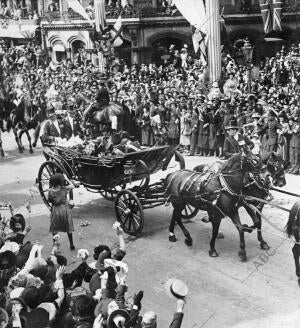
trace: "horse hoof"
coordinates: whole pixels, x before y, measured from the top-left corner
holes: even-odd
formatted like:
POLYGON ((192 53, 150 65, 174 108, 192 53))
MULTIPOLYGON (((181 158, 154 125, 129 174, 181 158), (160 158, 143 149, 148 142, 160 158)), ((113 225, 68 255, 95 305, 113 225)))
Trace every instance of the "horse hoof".
POLYGON ((260 244, 260 248, 264 250, 269 250, 270 249, 269 245, 265 242, 260 244))
POLYGON ((209 256, 212 257, 218 257, 219 256, 217 252, 215 251, 217 250, 209 250, 209 256))
POLYGON ((34 153, 33 149, 30 149, 29 151, 32 155, 34 153))
POLYGON ((35 149, 37 144, 36 145, 35 141, 32 145, 35 149))
POLYGON ((240 252, 239 251, 239 255, 241 262, 246 262, 247 260, 247 258, 246 253, 240 252))
POLYGON ((171 235, 173 236, 169 236, 169 241, 172 242, 176 242, 177 241, 177 237, 176 239, 175 235, 171 235))
POLYGON ((223 233, 221 232, 219 232, 217 238, 218 239, 224 239, 225 238, 223 233))
POLYGON ((300 288, 300 279, 298 279, 298 285, 300 288))
POLYGON ((19 153, 23 153, 23 149, 21 148, 19 148, 19 153))
POLYGON ((4 152, 2 150, 0 153, 0 157, 5 157, 4 152))
POLYGON ((185 240, 185 244, 188 246, 192 246, 193 242, 192 238, 186 238, 185 240))

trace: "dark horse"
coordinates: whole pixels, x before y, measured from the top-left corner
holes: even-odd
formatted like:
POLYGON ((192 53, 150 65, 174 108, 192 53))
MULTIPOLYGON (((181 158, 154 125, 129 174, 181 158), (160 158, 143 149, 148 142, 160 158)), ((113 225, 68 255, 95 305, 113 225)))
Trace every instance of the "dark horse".
MULTIPOLYGON (((262 158, 263 165, 260 172, 251 172, 245 175, 244 185, 242 189, 242 194, 246 196, 254 197, 266 200, 271 196, 270 194, 271 182, 269 178, 271 176, 273 185, 276 186, 282 187, 286 184, 285 175, 286 162, 281 157, 273 152, 262 158)), ((254 225, 249 228, 252 229, 257 229, 257 234, 258 240, 262 249, 266 250, 270 249, 268 245, 262 237, 261 227, 262 227, 261 213, 265 204, 256 200, 242 199, 238 206, 244 207, 253 221, 254 225), (256 211, 250 206, 248 204, 254 206, 258 211, 256 211)), ((197 172, 201 172, 205 169, 206 165, 200 165, 192 169, 197 172)), ((208 221, 203 220, 204 222, 208 221)))
MULTIPOLYGON (((17 106, 15 103, 10 100, 6 100, 0 99, 0 116, 1 128, 3 132, 5 131, 10 132, 11 128, 15 136, 16 143, 17 143, 19 152, 22 153, 24 149, 22 142, 22 137, 25 132, 29 143, 29 149, 30 153, 33 153, 33 149, 29 132, 31 129, 35 129, 35 139, 34 143, 35 145, 38 137, 40 121, 39 108, 33 105, 24 98, 23 97, 17 106)), ((0 137, 0 156, 4 156, 2 145, 1 134, 0 137)))
POLYGON ((294 258, 296 271, 296 274, 298 278, 298 283, 300 287, 300 266, 299 262, 300 252, 300 201, 297 201, 292 207, 290 212, 288 221, 286 227, 286 232, 289 238, 294 237, 295 241, 295 245, 294 245, 292 250, 294 258))
POLYGON ((2 146, 2 132, 9 132, 12 130, 14 134, 16 142, 18 146, 19 152, 22 153, 23 151, 22 147, 19 140, 18 131, 17 127, 14 125, 13 121, 12 114, 16 107, 14 103, 9 100, 3 99, 0 98, 0 157, 4 157, 4 152, 2 146))
MULTIPOLYGON (((259 198, 265 200, 272 198, 270 194, 271 183, 269 177, 271 177, 273 185, 276 186, 282 187, 286 185, 285 173, 286 163, 280 155, 276 155, 275 153, 271 153, 262 159, 263 165, 261 172, 259 174, 255 173, 250 173, 246 175, 245 184, 242 190, 242 194, 246 196, 254 197, 259 198)), ((263 240, 261 229, 262 226, 261 213, 265 204, 256 200, 252 200, 246 199, 246 201, 242 201, 241 204, 246 210, 252 219, 254 224, 251 228, 257 228, 257 236, 260 243, 260 247, 265 250, 268 250, 269 248, 268 244, 263 240), (257 212, 247 205, 249 204, 253 206, 259 211, 257 212)))
POLYGON ((240 250, 238 254, 242 261, 246 261, 247 259, 245 248, 244 231, 249 231, 249 227, 241 224, 240 218, 238 212, 238 205, 240 201, 242 189, 244 185, 244 180, 246 172, 259 172, 262 164, 260 159, 250 152, 246 153, 242 152, 233 156, 223 164, 219 172, 210 172, 209 176, 189 170, 181 170, 170 174, 166 177, 165 184, 166 195, 172 204, 174 209, 169 229, 169 240, 175 243, 174 229, 176 222, 182 230, 186 238, 185 242, 188 246, 192 246, 192 237, 182 222, 181 213, 187 203, 195 208, 207 211, 213 228, 209 254, 212 257, 218 257, 215 247, 215 242, 218 235, 221 219, 228 215, 238 230, 240 238, 240 250))

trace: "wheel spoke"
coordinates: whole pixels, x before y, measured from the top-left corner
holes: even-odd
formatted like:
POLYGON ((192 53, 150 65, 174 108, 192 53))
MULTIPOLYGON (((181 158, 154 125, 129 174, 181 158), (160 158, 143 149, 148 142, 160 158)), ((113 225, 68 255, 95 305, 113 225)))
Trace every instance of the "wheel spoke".
POLYGON ((133 218, 138 227, 139 227, 140 222, 139 224, 140 217, 139 219, 139 217, 133 214, 133 218), (138 219, 137 221, 136 216, 138 219))
POLYGON ((125 209, 123 207, 116 205, 116 207, 122 211, 122 215, 125 209))
POLYGON ((129 221, 129 223, 128 230, 131 231, 131 224, 132 222, 131 217, 130 219, 128 215, 129 221))
POLYGON ((126 207, 127 207, 126 203, 120 198, 119 197, 119 201, 126 207))
POLYGON ((187 207, 184 208, 185 214, 187 216, 188 216, 187 209, 187 207))

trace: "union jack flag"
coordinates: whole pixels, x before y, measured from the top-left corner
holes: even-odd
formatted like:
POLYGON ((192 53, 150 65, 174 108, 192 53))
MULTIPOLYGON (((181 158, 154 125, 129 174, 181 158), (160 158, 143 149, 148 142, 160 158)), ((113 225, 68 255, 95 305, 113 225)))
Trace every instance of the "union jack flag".
POLYGON ((282 0, 273 0, 273 30, 276 31, 282 31, 282 26, 281 22, 282 16, 282 0))
POLYGON ((264 31, 266 34, 270 32, 271 32, 272 28, 271 19, 271 0, 259 0, 262 17, 264 27, 264 31))

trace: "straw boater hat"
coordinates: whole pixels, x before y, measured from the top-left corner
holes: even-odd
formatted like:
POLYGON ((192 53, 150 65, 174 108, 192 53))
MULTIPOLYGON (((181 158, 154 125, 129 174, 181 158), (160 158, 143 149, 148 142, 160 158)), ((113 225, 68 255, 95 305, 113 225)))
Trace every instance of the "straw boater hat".
POLYGON ((187 296, 189 291, 188 288, 185 283, 178 279, 173 278, 168 280, 165 285, 165 290, 167 295, 172 298, 174 297, 179 299, 183 299, 184 298, 187 296))

